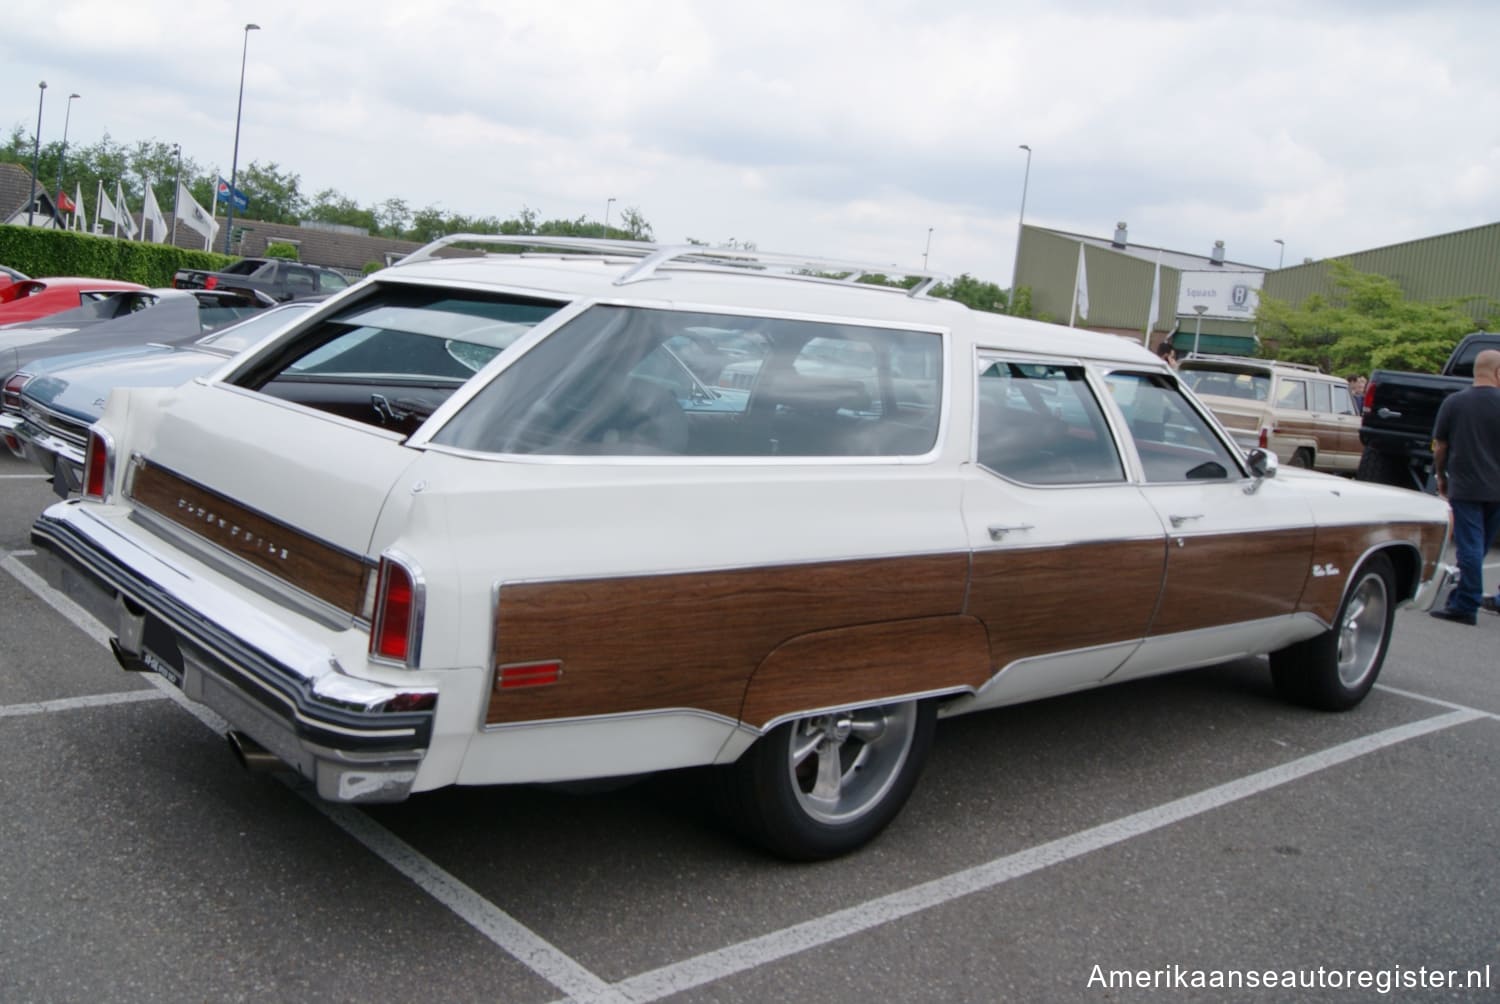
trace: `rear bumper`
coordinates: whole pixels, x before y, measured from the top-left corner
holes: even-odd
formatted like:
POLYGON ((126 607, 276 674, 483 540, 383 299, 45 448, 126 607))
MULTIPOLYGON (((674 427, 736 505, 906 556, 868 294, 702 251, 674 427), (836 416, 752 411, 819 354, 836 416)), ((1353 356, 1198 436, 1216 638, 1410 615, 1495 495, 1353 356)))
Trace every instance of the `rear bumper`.
POLYGON ((83 447, 38 426, 27 418, 11 412, 0 414, 0 437, 16 456, 35 463, 54 478, 54 489, 61 498, 80 490, 85 457, 83 447))
POLYGON ((1445 538, 1433 576, 1425 582, 1420 584, 1413 599, 1413 606, 1422 611, 1431 611, 1441 599, 1445 599, 1458 580, 1456 549, 1450 527, 1449 532, 1445 538))
POLYGON ((396 687, 343 673, 333 652, 291 632, 288 627, 222 587, 165 562, 75 502, 52 505, 32 526, 32 542, 41 550, 47 581, 82 605, 116 635, 115 653, 125 668, 157 671, 314 783, 321 798, 341 802, 390 802, 408 797, 431 739, 436 705, 436 691, 422 687, 396 687), (387 710, 398 697, 397 707, 426 703, 423 710, 387 710))

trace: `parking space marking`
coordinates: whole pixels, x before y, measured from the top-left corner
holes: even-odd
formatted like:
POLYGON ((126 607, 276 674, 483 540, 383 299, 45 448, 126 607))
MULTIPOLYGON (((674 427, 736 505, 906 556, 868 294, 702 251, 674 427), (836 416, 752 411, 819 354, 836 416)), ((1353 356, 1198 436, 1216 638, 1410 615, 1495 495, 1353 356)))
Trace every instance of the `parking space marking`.
POLYGON ((0 474, 0 480, 46 480, 49 476, 45 474, 0 474))
POLYGON ((613 986, 632 1004, 644 1004, 729 977, 996 886, 1230 804, 1396 744, 1492 716, 1471 709, 1460 710, 1374 733, 1245 777, 955 873, 774 932, 632 977, 613 986))
POLYGON ((131 691, 51 700, 46 701, 0 706, 0 717, 16 717, 67 711, 79 709, 168 699, 168 695, 155 690, 137 690, 131 691))
POLYGON ((1397 696, 1447 708, 1451 710, 1467 711, 1478 715, 1500 720, 1500 713, 1491 712, 1465 705, 1391 686, 1377 683, 1374 688, 1397 696))
MULTIPOLYGON (((644 1004, 730 977, 994 887, 1250 797, 1382 749, 1477 720, 1500 720, 1500 715, 1381 685, 1383 691, 1449 708, 1448 713, 1367 735, 1256 773, 1007 856, 764 935, 652 970, 611 985, 357 809, 320 800, 307 786, 289 782, 311 807, 527 968, 581 1004, 644 1004)), ((10 552, 0 559, 1 567, 87 635, 106 647, 111 634, 74 602, 52 588, 10 552)), ((219 734, 228 727, 215 713, 186 699, 167 682, 148 674, 144 677, 157 691, 132 692, 129 701, 169 697, 219 734)), ((128 695, 102 695, 70 702, 118 703, 128 695)))

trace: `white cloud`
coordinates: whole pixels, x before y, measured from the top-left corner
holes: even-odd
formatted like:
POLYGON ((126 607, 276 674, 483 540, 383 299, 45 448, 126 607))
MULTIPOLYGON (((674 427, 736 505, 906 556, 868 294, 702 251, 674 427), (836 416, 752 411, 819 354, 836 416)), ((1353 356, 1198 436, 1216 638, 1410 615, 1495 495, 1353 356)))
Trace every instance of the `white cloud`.
POLYGON ((262 25, 249 38, 240 162, 273 162, 300 175, 305 193, 332 187, 367 205, 392 196, 465 214, 508 216, 527 205, 546 217, 602 217, 606 198, 640 210, 661 239, 755 240, 762 248, 917 263, 933 227, 932 266, 1009 283, 1025 156, 1018 143, 1034 147, 1026 216, 1031 222, 1104 235, 1122 218, 1139 241, 1200 252, 1223 238, 1232 258, 1273 265, 1280 236, 1290 259, 1336 254, 1500 219, 1500 139, 1489 110, 1500 106, 1491 50, 1500 32, 1500 9, 1486 3, 1277 3, 1194 10, 1170 4, 910 2, 714 4, 675 0, 632 5, 590 0, 551 5, 369 2, 271 3, 254 10, 215 0, 194 5, 192 47, 162 26, 176 23, 180 5, 140 0, 125 19, 103 2, 21 0, 0 37, 1 125, 34 129, 37 79, 50 81, 42 139, 60 136, 59 96, 76 90, 69 141, 178 141, 199 164, 229 168, 244 17, 262 25))

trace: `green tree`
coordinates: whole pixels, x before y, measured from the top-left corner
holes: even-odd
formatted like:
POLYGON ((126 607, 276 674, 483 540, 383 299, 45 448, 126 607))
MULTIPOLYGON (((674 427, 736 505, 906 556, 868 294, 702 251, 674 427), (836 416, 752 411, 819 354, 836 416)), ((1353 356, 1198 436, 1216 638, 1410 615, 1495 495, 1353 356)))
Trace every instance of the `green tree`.
POLYGON ((972 309, 998 313, 1006 313, 1008 308, 1008 297, 1006 291, 993 282, 981 280, 964 273, 949 283, 939 284, 932 289, 931 296, 952 299, 964 304, 972 309))
POLYGON ((307 210, 306 202, 300 191, 300 176, 290 171, 281 171, 276 163, 263 164, 252 161, 238 176, 234 184, 249 200, 248 208, 242 211, 246 218, 278 223, 295 224, 305 217, 307 210))
POLYGON ((1424 302, 1408 300, 1397 282, 1385 276, 1357 271, 1345 261, 1330 262, 1333 291, 1328 297, 1315 293, 1298 306, 1262 294, 1256 317, 1263 355, 1320 366, 1330 373, 1365 372, 1378 368, 1424 371, 1437 371, 1461 336, 1475 329, 1475 323, 1456 301, 1424 302))
POLYGON ((264 252, 264 257, 285 259, 295 261, 299 259, 298 250, 296 246, 286 243, 273 243, 268 244, 264 252))
POLYGON ((373 210, 361 208, 349 197, 329 187, 317 193, 307 208, 305 218, 321 222, 362 228, 371 233, 375 232, 379 229, 376 214, 373 210))

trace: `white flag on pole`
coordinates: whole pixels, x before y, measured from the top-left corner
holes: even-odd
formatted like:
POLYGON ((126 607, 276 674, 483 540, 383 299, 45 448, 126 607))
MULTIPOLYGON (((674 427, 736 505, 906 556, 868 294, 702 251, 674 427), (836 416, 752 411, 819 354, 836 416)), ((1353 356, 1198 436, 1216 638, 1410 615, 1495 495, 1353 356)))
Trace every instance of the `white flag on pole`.
MULTIPOLYGON (((101 180, 98 192, 96 214, 95 233, 103 234, 103 225, 106 221, 114 223, 117 218, 117 211, 109 197, 103 190, 101 180)), ((114 235, 117 236, 118 226, 116 226, 114 235)))
POLYGON ((1085 248, 1084 243, 1079 241, 1079 255, 1076 273, 1075 290, 1073 302, 1073 309, 1070 315, 1070 326, 1073 326, 1076 318, 1087 319, 1089 306, 1087 283, 1085 248))
POLYGON ((177 192, 177 203, 182 223, 203 235, 210 243, 218 229, 218 223, 196 201, 183 184, 179 181, 177 192))
POLYGON ((88 225, 81 188, 81 182, 75 184, 75 192, 74 201, 76 208, 74 220, 75 229, 81 232, 88 232, 88 225))
POLYGON ((1149 347, 1150 334, 1156 323, 1160 302, 1160 274, 1161 252, 1159 249, 1155 264, 1150 302, 1145 327, 1143 343, 1149 347))
POLYGON ((148 180, 145 184, 145 191, 143 207, 143 221, 149 221, 151 225, 149 233, 149 240, 158 243, 165 243, 167 235, 166 222, 155 196, 151 185, 148 180))
POLYGON ((125 230, 127 237, 134 240, 138 235, 139 231, 126 204, 120 181, 117 180, 117 187, 115 200, 116 216, 117 225, 125 230))

